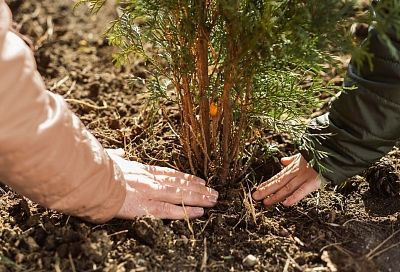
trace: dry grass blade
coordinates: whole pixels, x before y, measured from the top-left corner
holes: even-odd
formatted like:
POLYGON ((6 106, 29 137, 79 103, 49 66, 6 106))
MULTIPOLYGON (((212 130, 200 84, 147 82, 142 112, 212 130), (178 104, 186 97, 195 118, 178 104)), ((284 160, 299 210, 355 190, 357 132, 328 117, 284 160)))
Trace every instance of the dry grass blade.
POLYGON ((288 254, 290 253, 288 253, 285 251, 284 251, 289 261, 290 260, 298 270, 303 271, 302 267, 288 254))
POLYGON ((370 260, 388 250, 394 247, 399 245, 400 243, 400 242, 390 246, 382 250, 378 251, 382 246, 396 235, 400 232, 400 229, 393 233, 378 245, 367 254, 366 257, 369 261, 370 260))
POLYGON ((183 202, 182 201, 182 206, 184 210, 185 214, 185 218, 183 219, 186 221, 189 231, 190 229, 191 235, 191 239, 194 240, 195 238, 195 236, 193 228, 188 215, 187 214, 185 206, 183 202))
POLYGON ((376 257, 391 249, 400 245, 400 242, 399 242, 395 244, 392 244, 392 245, 377 252, 369 257, 369 260, 371 260, 376 257))
POLYGON ((290 258, 287 258, 285 264, 283 271, 284 272, 288 272, 289 267, 290 263, 290 258))
POLYGON ((104 110, 108 108, 108 107, 105 101, 103 101, 103 106, 98 106, 93 103, 94 102, 90 103, 82 100, 74 99, 66 99, 64 100, 68 103, 73 103, 81 105, 97 110, 104 110))
POLYGON ((53 91, 64 85, 65 82, 69 80, 69 76, 68 75, 66 76, 60 80, 55 83, 50 89, 50 91, 53 91))
POLYGON ((251 191, 246 192, 246 191, 242 184, 243 196, 243 203, 247 211, 251 216, 255 224, 257 224, 256 217, 256 213, 255 209, 251 195, 251 191))
POLYGON ((72 272, 76 272, 76 270, 75 265, 72 258, 71 253, 69 253, 68 256, 71 266, 71 268, 72 272))
POLYGON ((208 239, 204 238, 204 251, 203 255, 202 264, 200 270, 203 271, 207 271, 207 262, 208 258, 207 247, 207 240, 208 239))

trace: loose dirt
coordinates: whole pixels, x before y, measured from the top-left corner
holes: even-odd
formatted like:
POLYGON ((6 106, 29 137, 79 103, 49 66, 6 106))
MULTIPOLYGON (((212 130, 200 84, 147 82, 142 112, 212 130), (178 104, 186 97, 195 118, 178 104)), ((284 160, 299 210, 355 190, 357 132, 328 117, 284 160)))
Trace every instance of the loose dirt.
MULTIPOLYGON (((208 210, 202 218, 190 221, 160 220, 149 217, 142 217, 131 221, 113 220, 106 224, 96 225, 43 208, 18 195, 5 186, 0 186, 0 271, 400 271, 400 196, 380 196, 381 188, 387 188, 386 181, 398 180, 398 163, 400 156, 398 149, 394 149, 381 166, 369 173, 372 187, 360 176, 354 177, 340 193, 332 186, 313 194, 294 207, 288 208, 278 205, 268 209, 250 200, 249 193, 253 185, 246 183, 228 186, 215 186, 220 192, 220 201, 216 207, 208 210), (392 171, 395 175, 385 179, 392 171)), ((33 41, 38 67, 49 89, 63 96, 68 102, 73 110, 105 147, 124 147, 131 159, 154 164, 171 166, 183 156, 178 148, 176 139, 163 118, 158 120, 152 130, 148 129, 149 118, 154 117, 148 110, 146 96, 140 83, 128 84, 131 73, 144 76, 143 63, 137 60, 127 67, 116 68, 112 63, 113 50, 102 35, 108 23, 116 14, 115 7, 110 4, 100 16, 90 16, 85 8, 72 10, 72 1, 65 0, 21 1, 10 1, 18 29, 33 41)), ((263 175, 267 178, 280 171, 280 164, 273 163, 264 167, 263 175)), ((283 137, 279 137, 280 156, 292 151, 290 142, 283 137)), ((172 119, 176 117, 174 105, 167 105, 166 110, 172 119)))

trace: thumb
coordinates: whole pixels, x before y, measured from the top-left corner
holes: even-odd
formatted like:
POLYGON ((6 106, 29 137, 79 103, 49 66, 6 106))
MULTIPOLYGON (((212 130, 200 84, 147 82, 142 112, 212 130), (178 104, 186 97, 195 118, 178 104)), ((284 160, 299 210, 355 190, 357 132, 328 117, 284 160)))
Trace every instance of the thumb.
POLYGON ((286 166, 293 162, 298 156, 298 154, 288 157, 282 157, 281 159, 281 163, 285 166, 286 166))

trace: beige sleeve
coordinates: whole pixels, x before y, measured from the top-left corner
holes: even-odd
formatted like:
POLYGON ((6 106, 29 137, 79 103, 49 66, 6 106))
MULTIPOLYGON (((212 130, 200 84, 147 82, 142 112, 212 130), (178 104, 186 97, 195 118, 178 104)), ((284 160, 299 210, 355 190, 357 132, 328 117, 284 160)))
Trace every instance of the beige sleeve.
POLYGON ((4 0, 0 0, 0 181, 10 186, 17 192, 46 207, 95 222, 104 222, 114 217, 121 207, 125 197, 125 181, 120 169, 116 166, 96 139, 88 131, 79 120, 68 108, 62 97, 46 91, 43 81, 37 70, 32 52, 20 38, 9 30, 11 19, 11 14, 4 0))

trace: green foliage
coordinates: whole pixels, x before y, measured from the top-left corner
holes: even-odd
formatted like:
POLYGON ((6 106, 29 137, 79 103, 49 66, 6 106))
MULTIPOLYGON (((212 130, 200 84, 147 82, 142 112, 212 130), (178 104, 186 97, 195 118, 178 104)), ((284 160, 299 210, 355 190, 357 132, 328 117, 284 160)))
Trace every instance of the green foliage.
MULTIPOLYGON (((393 40, 400 40, 400 0, 372 0, 371 12, 365 13, 364 16, 360 16, 359 20, 364 22, 373 27, 379 38, 389 49, 393 58, 398 60, 400 56, 399 55, 393 44, 393 40)), ((367 65, 371 70, 373 69, 372 62, 373 55, 369 51, 371 33, 370 31, 368 36, 360 46, 354 46, 351 50, 352 60, 356 67, 360 68, 367 65)))
MULTIPOLYGON (((354 3, 349 0, 150 0, 119 1, 121 14, 108 31, 109 42, 121 49, 115 57, 116 64, 122 64, 138 58, 144 59, 150 76, 145 81, 154 98, 176 99, 181 108, 182 120, 180 128, 181 140, 193 172, 200 171, 205 177, 218 172, 223 179, 236 177, 240 169, 240 156, 246 142, 261 140, 255 131, 262 125, 277 131, 290 134, 295 138, 304 138, 304 117, 309 115, 317 103, 317 94, 327 88, 318 77, 323 64, 334 61, 329 52, 350 52, 354 46, 354 40, 346 33, 354 3), (172 84, 177 95, 172 97, 167 91, 172 84)), ((399 20, 397 13, 389 22, 382 20, 377 26, 382 32, 399 20)), ((96 13, 106 0, 83 0, 96 13)), ((370 57, 362 47, 353 54, 364 60, 370 57)), ((377 9, 378 17, 384 11, 377 9)), ((325 154, 316 154, 316 160, 325 154)))
POLYGON ((79 4, 87 3, 91 13, 96 13, 103 7, 107 0, 94 0, 96 1, 88 0, 77 0, 76 6, 81 5, 79 4))
POLYGON ((374 12, 375 18, 371 18, 371 20, 374 24, 374 27, 378 33, 379 38, 387 45, 391 52, 394 58, 398 59, 400 57, 397 51, 393 45, 390 36, 395 39, 400 40, 400 0, 384 0, 377 3, 374 7, 374 12))

